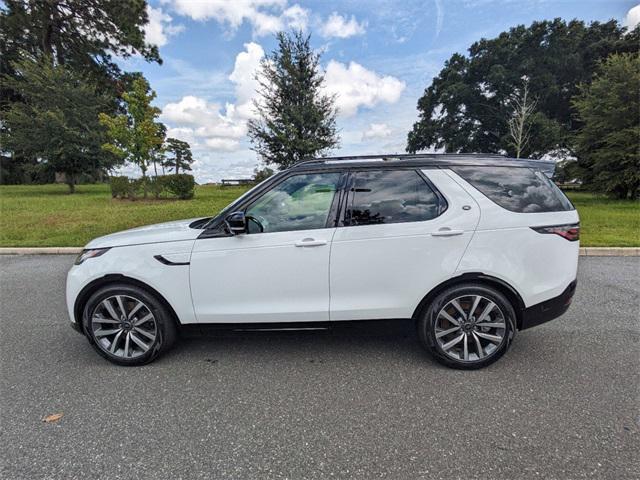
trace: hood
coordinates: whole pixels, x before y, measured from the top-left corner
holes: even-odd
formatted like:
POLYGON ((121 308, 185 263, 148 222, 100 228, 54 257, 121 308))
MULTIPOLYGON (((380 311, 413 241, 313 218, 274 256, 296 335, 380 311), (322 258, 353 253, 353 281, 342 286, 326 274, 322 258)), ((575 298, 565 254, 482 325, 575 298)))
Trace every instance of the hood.
POLYGON ((195 240, 203 230, 196 228, 190 228, 190 224, 199 219, 199 217, 185 220, 175 221, 157 224, 139 227, 111 234, 94 239, 86 245, 86 249, 124 246, 176 241, 195 240))

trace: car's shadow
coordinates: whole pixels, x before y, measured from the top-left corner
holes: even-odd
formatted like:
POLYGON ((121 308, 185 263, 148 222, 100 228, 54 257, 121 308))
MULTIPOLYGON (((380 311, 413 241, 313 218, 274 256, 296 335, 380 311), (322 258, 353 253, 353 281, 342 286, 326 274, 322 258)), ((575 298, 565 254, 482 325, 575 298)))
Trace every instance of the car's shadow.
POLYGON ((194 328, 181 331, 181 337, 174 347, 159 360, 164 361, 175 361, 186 357, 192 360, 200 359, 208 362, 216 362, 226 357, 242 355, 246 360, 275 359, 303 359, 311 363, 322 363, 336 357, 351 355, 393 359, 408 361, 435 363, 420 345, 412 321, 395 320, 387 322, 358 322, 347 324, 337 324, 325 329, 291 329, 286 325, 279 326, 287 330, 273 329, 265 330, 258 326, 254 328, 230 329, 194 328))

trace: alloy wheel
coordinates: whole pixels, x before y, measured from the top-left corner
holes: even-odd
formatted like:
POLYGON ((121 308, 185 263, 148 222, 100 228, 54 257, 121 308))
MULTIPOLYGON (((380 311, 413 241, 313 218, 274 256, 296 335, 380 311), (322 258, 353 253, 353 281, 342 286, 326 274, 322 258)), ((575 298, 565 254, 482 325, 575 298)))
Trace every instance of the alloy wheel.
POLYGON ((146 354, 155 342, 158 332, 155 316, 147 305, 137 298, 127 295, 113 295, 102 300, 94 309, 91 315, 91 329, 97 345, 108 354, 124 359, 133 359, 146 354))
POLYGON ((501 309, 490 299, 480 295, 466 295, 452 299, 438 313, 435 324, 435 338, 441 350, 449 357, 457 361, 472 362, 483 360, 496 352, 504 342, 507 330, 506 319, 501 309))

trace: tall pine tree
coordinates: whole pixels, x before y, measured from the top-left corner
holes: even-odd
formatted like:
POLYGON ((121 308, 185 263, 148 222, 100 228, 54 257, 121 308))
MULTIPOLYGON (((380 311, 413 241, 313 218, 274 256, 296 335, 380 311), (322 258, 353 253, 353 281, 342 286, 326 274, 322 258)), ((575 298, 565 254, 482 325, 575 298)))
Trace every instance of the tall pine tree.
POLYGON ((176 176, 180 170, 187 171, 191 171, 191 164, 194 162, 189 143, 175 138, 167 138, 165 149, 171 156, 166 159, 164 165, 174 169, 176 176))
POLYGON ((606 192, 619 198, 637 198, 640 191, 640 108, 640 60, 637 54, 614 54, 601 64, 591 85, 581 85, 580 94, 574 98, 573 106, 582 125, 576 137, 576 148, 578 155, 577 167, 585 184, 595 189, 606 192))
POLYGON ((322 93, 324 78, 319 69, 319 55, 310 48, 310 38, 299 31, 291 34, 281 32, 277 34, 278 48, 262 60, 260 72, 257 77, 260 88, 260 97, 254 104, 260 119, 250 121, 248 125, 249 136, 253 144, 253 148, 261 157, 264 162, 279 168, 287 168, 307 158, 321 155, 339 144, 336 127, 335 97, 322 93))

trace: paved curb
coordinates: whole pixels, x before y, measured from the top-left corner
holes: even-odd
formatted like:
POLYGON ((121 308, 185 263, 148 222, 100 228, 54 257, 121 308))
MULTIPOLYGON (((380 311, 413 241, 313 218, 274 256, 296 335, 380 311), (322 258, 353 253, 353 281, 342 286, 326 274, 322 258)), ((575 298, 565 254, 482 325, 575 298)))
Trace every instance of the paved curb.
POLYGON ((69 254, 78 254, 82 251, 82 247, 4 247, 0 249, 0 255, 46 255, 69 254))
MULTIPOLYGON (((0 255, 46 255, 69 254, 78 254, 82 251, 82 247, 0 247, 0 255)), ((580 256, 612 256, 635 257, 640 256, 640 247, 580 247, 580 256)))
POLYGON ((583 256, 640 256, 640 248, 636 247, 580 247, 580 255, 583 256))

